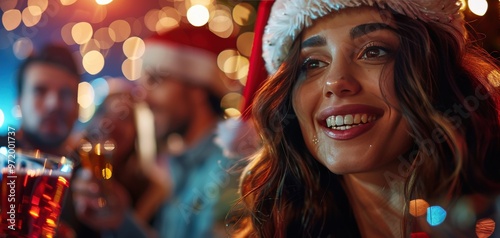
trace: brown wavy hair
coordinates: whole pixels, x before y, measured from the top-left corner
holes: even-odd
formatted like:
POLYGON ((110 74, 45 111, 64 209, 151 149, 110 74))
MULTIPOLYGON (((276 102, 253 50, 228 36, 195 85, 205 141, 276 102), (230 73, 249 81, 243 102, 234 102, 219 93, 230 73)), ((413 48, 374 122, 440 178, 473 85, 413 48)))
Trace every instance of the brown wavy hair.
MULTIPOLYGON (((500 89, 488 81, 488 74, 500 69, 497 62, 459 32, 455 34, 440 30, 438 26, 393 13, 400 40, 400 47, 395 56, 394 75, 395 89, 402 113, 409 124, 415 147, 405 155, 409 166, 408 173, 402 177, 406 178, 404 198, 407 206, 411 199, 420 198, 430 201, 452 204, 456 197, 471 194, 493 195, 500 193, 500 89)), ((299 73, 300 41, 295 40, 289 54, 275 75, 269 78, 257 94, 252 111, 256 127, 262 139, 262 149, 252 158, 242 174, 241 190, 244 215, 240 222, 238 236, 263 237, 360 237, 359 231, 342 184, 341 176, 332 173, 312 156, 306 147, 292 105, 292 92, 299 73)), ((412 224, 407 210, 404 220, 406 234, 412 224)))

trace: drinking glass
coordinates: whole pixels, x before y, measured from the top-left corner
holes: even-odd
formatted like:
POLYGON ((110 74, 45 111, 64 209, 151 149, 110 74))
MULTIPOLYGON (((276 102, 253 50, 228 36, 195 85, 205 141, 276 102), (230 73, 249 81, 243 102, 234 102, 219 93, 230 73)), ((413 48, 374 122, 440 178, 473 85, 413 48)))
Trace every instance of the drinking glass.
POLYGON ((1 218, 0 225, 0 237, 26 237, 30 238, 47 237, 53 237, 56 231, 61 210, 64 200, 66 192, 69 186, 74 163, 73 159, 62 156, 58 156, 42 153, 38 150, 27 150, 23 151, 19 149, 3 149, 0 154, 0 161, 2 168, 0 199, 1 218))
POLYGON ((100 208, 98 212, 104 215, 108 213, 107 206, 110 201, 107 194, 111 189, 106 181, 107 180, 111 179, 113 171, 113 167, 111 163, 111 158, 115 145, 112 140, 98 141, 92 141, 85 138, 80 141, 79 154, 81 161, 82 168, 91 172, 93 180, 96 182, 99 187, 99 193, 96 198, 97 199, 97 203, 100 208))

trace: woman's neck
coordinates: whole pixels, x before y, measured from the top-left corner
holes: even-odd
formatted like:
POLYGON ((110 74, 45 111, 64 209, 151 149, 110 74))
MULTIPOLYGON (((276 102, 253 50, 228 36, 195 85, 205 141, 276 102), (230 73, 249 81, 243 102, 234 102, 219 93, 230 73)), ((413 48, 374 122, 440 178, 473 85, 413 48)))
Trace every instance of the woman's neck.
POLYGON ((362 237, 404 237, 403 225, 404 205, 404 178, 386 169, 384 172, 374 172, 359 174, 349 174, 343 176, 343 185, 353 210, 362 237))

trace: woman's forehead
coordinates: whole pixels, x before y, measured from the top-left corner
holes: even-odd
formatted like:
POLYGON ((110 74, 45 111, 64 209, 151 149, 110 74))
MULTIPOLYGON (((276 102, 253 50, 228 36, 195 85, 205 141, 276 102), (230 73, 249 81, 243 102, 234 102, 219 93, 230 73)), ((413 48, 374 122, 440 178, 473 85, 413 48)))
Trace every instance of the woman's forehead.
POLYGON ((392 15, 389 11, 385 10, 381 10, 377 8, 373 7, 358 7, 356 8, 347 8, 330 14, 316 20, 315 20, 311 26, 304 29, 303 34, 303 39, 307 36, 326 29, 336 29, 340 31, 349 31, 354 27, 358 25, 366 24, 371 23, 383 23, 381 24, 374 24, 371 26, 378 26, 387 25, 396 28, 392 15))

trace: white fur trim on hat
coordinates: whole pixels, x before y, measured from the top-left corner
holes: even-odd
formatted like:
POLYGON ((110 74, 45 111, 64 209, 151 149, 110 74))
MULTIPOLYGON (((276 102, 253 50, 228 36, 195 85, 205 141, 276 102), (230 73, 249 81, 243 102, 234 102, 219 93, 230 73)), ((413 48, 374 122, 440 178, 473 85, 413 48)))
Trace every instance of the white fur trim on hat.
POLYGON ((440 24, 446 31, 461 32, 463 35, 464 29, 462 23, 463 16, 459 11, 461 5, 460 1, 454 0, 350 0, 276 0, 272 8, 271 14, 266 27, 263 38, 263 57, 266 63, 266 69, 270 75, 274 74, 282 63, 288 52, 293 42, 303 29, 311 26, 313 21, 338 10, 350 7, 369 6, 376 6, 383 9, 387 7, 398 13, 406 15, 412 18, 419 19, 425 22, 434 22, 440 24))
POLYGON ((156 67, 156 70, 183 76, 187 79, 192 80, 191 83, 202 85, 210 85, 214 79, 218 78, 217 56, 211 52, 197 48, 181 45, 153 41, 147 43, 143 59, 144 65, 148 67, 156 67))

